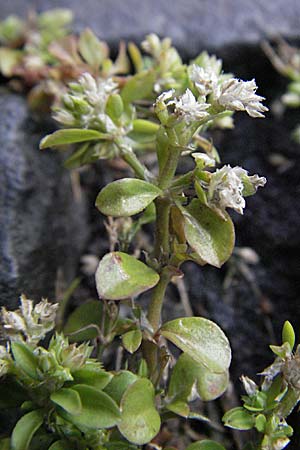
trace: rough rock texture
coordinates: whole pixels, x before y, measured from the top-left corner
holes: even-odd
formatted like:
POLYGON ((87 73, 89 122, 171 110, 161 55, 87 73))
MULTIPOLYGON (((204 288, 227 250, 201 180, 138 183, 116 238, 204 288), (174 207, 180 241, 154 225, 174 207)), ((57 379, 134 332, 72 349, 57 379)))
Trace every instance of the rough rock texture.
POLYGON ((53 298, 58 267, 62 267, 64 279, 68 282, 74 276, 79 254, 85 239, 83 212, 83 202, 79 203, 74 200, 71 190, 69 175, 63 170, 61 158, 53 153, 38 151, 38 143, 44 133, 30 117, 25 98, 1 89, 0 98, 0 109, 1 113, 0 130, 1 149, 0 154, 0 271, 0 303, 14 307, 18 299, 18 295, 23 292, 28 296, 37 299, 42 296, 53 298))
POLYGON ((153 0, 149 1, 133 0, 84 0, 84 6, 81 0, 12 0, 1 3, 0 17, 4 18, 9 14, 25 14, 29 8, 34 8, 39 11, 50 8, 61 7, 68 7, 74 11, 77 29, 81 29, 87 26, 91 27, 104 39, 116 44, 121 38, 138 40, 143 37, 146 33, 155 32, 163 36, 167 35, 173 38, 175 44, 186 54, 192 55, 199 51, 199 47, 219 47, 226 44, 239 42, 241 44, 253 42, 257 42, 267 34, 280 34, 292 36, 299 34, 300 3, 296 0, 274 0, 270 1, 262 0, 213 0, 153 0))
MULTIPOLYGON (((232 377, 236 383, 241 373, 253 376, 271 361, 268 343, 277 343, 284 320, 290 319, 298 330, 300 323, 300 260, 300 179, 299 175, 300 149, 290 138, 291 131, 300 120, 300 112, 295 110, 286 112, 280 120, 269 113, 265 120, 254 120, 243 114, 236 114, 236 126, 235 130, 215 133, 215 142, 220 151, 223 162, 238 165, 268 178, 268 185, 247 201, 248 206, 244 216, 234 215, 238 246, 251 246, 260 255, 260 262, 245 273, 238 264, 227 264, 221 271, 211 268, 198 268, 190 263, 184 266, 188 291, 195 314, 204 315, 218 322, 229 336, 233 349, 232 377), (271 157, 275 153, 280 154, 291 163, 284 168, 273 166, 271 157), (227 288, 223 285, 232 269, 235 273, 227 288)), ((0 19, 12 13, 25 14, 30 6, 42 10, 55 7, 70 7, 74 12, 77 30, 89 25, 104 39, 114 44, 121 38, 140 40, 148 31, 171 36, 185 57, 194 56, 205 47, 215 48, 218 55, 224 58, 225 69, 244 79, 256 78, 260 95, 265 95, 267 106, 284 92, 286 81, 277 74, 261 51, 258 43, 265 35, 277 33, 291 37, 299 34, 300 4, 299 0, 258 0, 250 2, 246 0, 184 0, 163 1, 117 0, 87 0, 83 3, 78 0, 11 0, 1 5, 0 19)), ((9 301, 21 287, 29 294, 46 295, 52 292, 57 268, 60 264, 72 271, 72 262, 77 261, 76 251, 80 246, 83 228, 78 225, 78 210, 71 196, 66 176, 62 177, 60 161, 50 153, 38 154, 36 149, 40 134, 28 117, 24 100, 14 95, 5 94, 1 99, 0 110, 5 120, 0 122, 0 137, 5 133, 6 140, 1 139, 0 162, 0 256, 5 255, 5 260, 1 260, 0 301, 9 301), (67 247, 74 244, 74 257, 68 256, 67 247), (9 188, 9 195, 3 196, 3 185, 9 188), (72 232, 71 225, 78 229, 72 232)), ((89 198, 89 243, 85 251, 99 255, 106 245, 103 239, 100 217, 92 204, 100 187, 101 177, 109 177, 106 170, 102 171, 99 167, 85 174, 84 187, 89 198)), ((171 287, 165 315, 180 311, 175 288, 171 287)), ((83 285, 93 292, 93 281, 91 276, 83 285)), ((290 449, 299 447, 297 437, 290 449)))

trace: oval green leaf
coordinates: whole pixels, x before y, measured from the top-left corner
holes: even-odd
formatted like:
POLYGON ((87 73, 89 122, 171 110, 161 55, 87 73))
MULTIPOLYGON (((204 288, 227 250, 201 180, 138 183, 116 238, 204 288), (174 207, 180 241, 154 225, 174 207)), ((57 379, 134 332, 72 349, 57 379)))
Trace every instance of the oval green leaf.
POLYGON ((105 391, 105 392, 119 404, 120 404, 122 397, 124 393, 130 385, 131 385, 138 380, 138 376, 131 372, 126 370, 123 370, 114 375, 114 376, 110 383, 106 386, 105 391))
POLYGON ((103 257, 99 264, 96 273, 96 285, 99 296, 111 300, 120 300, 135 296, 151 288, 157 284, 159 280, 159 275, 152 269, 132 256, 122 252, 111 252, 103 257))
POLYGON ((28 449, 33 436, 38 429, 39 429, 43 422, 43 414, 41 410, 37 410, 29 412, 25 415, 18 421, 13 430, 11 438, 11 450, 26 450, 28 449))
POLYGON ((113 182, 104 187, 98 195, 96 201, 96 206, 100 211, 103 214, 116 217, 125 216, 131 216, 140 212, 146 208, 157 197, 163 193, 157 186, 139 179, 124 178, 113 182))
POLYGON ((122 335, 122 342, 125 348, 128 352, 132 354, 133 353, 140 347, 142 340, 142 334, 141 330, 137 329, 128 332, 122 335))
POLYGON ((185 353, 182 353, 172 371, 168 393, 168 397, 172 398, 176 400, 189 401, 193 389, 195 387, 200 397, 203 401, 208 401, 213 400, 222 395, 228 386, 229 377, 227 369, 224 373, 216 373, 212 372, 204 366, 195 361, 192 357, 185 353), (183 384, 182 380, 186 380, 183 384))
POLYGON ((120 432, 126 439, 135 444, 142 445, 148 443, 159 432, 160 426, 160 416, 156 410, 154 401, 155 393, 152 383, 146 379, 140 379, 128 388, 122 398, 121 403, 122 419, 118 427, 120 432))
POLYGON ((147 143, 155 141, 156 139, 157 132, 160 126, 156 123, 152 122, 148 120, 140 119, 135 119, 132 123, 133 127, 129 134, 128 133, 128 137, 140 143, 147 143))
POLYGON ((292 325, 289 321, 285 321, 282 331, 282 339, 283 345, 286 341, 290 346, 291 350, 293 350, 295 343, 295 333, 292 325))
POLYGON ((110 116, 113 121, 117 121, 121 116, 124 110, 124 107, 122 99, 120 95, 118 94, 111 94, 108 99, 106 105, 106 113, 110 116))
POLYGON ((94 339, 99 335, 99 324, 101 323, 102 315, 102 303, 98 300, 93 300, 83 304, 76 308, 74 312, 69 315, 66 325, 64 327, 64 334, 68 337, 70 342, 76 342, 94 339))
POLYGON ((80 53, 83 57, 86 62, 92 67, 97 69, 103 61, 108 55, 108 49, 105 43, 100 41, 94 33, 89 29, 85 29, 80 35, 78 43, 78 48, 80 53))
POLYGON ((47 450, 70 450, 70 443, 66 441, 60 440, 55 442, 49 447, 49 449, 47 450))
POLYGON ((52 393, 50 397, 51 401, 53 402, 64 409, 64 410, 73 415, 77 415, 81 413, 82 407, 80 398, 79 394, 75 390, 68 388, 61 388, 61 389, 57 391, 52 393))
POLYGON ((43 149, 56 146, 65 145, 89 141, 99 140, 103 140, 107 138, 107 135, 98 131, 89 129, 62 129, 44 137, 40 143, 40 149, 43 149))
POLYGON ((152 96, 153 89, 153 85, 155 81, 156 73, 152 70, 144 71, 137 74, 131 77, 127 77, 127 81, 124 87, 121 92, 121 96, 125 104, 126 103, 131 103, 137 100, 146 99, 152 96))
POLYGON ((25 343, 17 342, 13 342, 11 345, 12 352, 17 365, 29 376, 34 379, 38 379, 37 368, 38 364, 38 360, 36 356, 33 352, 25 343))
POLYGON ((82 368, 75 371, 72 371, 72 375, 75 383, 88 385, 96 388, 100 390, 104 389, 109 383, 113 377, 112 373, 107 372, 99 367, 92 363, 90 364, 87 362, 82 368))
POLYGON ((217 373, 223 373, 228 369, 231 361, 231 351, 229 342, 223 331, 213 322, 207 319, 199 317, 189 317, 176 319, 166 323, 162 327, 160 331, 162 335, 190 356, 196 361, 206 367, 211 371, 217 373))
POLYGON ((87 385, 79 384, 71 387, 79 394, 82 406, 81 414, 74 416, 67 413, 66 418, 79 427, 80 426, 93 429, 104 428, 109 428, 114 426, 120 421, 120 412, 118 407, 114 400, 105 393, 87 385))
POLYGON ((234 429, 243 430, 248 430, 254 427, 255 423, 255 416, 250 413, 242 407, 236 407, 226 412, 222 419, 224 423, 226 426, 234 429))
POLYGON ((225 448, 220 444, 214 441, 210 440, 203 440, 194 443, 188 446, 186 450, 225 450, 225 448))
POLYGON ((194 199, 186 209, 181 207, 181 211, 184 217, 184 230, 186 239, 191 247, 199 256, 203 261, 211 265, 219 268, 228 260, 232 253, 234 247, 235 237, 234 226, 230 217, 225 211, 224 214, 226 220, 221 218, 218 214, 208 207, 200 202, 198 199, 194 199))

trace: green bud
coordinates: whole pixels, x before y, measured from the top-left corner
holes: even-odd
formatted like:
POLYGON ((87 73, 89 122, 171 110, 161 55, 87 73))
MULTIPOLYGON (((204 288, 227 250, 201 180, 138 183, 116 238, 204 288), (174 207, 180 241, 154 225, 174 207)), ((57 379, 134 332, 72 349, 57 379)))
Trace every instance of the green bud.
POLYGON ((292 325, 289 321, 285 321, 282 331, 282 340, 283 344, 287 342, 290 346, 290 347, 292 351, 295 344, 295 333, 292 325))
POLYGON ((106 105, 106 112, 110 117, 114 121, 119 119, 121 116, 124 110, 124 106, 123 101, 120 95, 118 94, 111 94, 108 99, 106 105))

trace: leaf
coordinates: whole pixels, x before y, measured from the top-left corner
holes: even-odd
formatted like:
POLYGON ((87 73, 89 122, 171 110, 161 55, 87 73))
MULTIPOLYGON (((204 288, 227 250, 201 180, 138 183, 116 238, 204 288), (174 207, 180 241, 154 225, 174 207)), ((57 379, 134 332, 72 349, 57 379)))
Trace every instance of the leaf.
POLYGON ((155 75, 154 71, 150 70, 148 71, 144 71, 137 74, 129 78, 121 92, 121 96, 125 104, 126 103, 130 103, 138 100, 151 98, 153 90, 153 86, 155 81, 155 75))
POLYGON ((125 348, 128 352, 132 354, 133 353, 140 347, 142 340, 142 333, 140 329, 136 329, 128 332, 122 335, 122 342, 125 348))
POLYGON ((120 95, 118 94, 111 94, 108 99, 106 105, 106 113, 110 116, 113 121, 117 121, 121 116, 124 110, 124 107, 122 99, 120 95))
POLYGON ((6 47, 1 47, 0 50, 0 72, 6 77, 12 77, 14 73, 14 67, 21 63, 23 52, 18 50, 13 49, 6 47))
POLYGON ((159 275, 152 269, 132 256, 122 252, 112 252, 105 255, 100 262, 96 272, 96 285, 99 296, 106 299, 113 300, 120 300, 135 296, 155 286, 159 280, 159 275))
POLYGON ((196 361, 206 367, 211 371, 217 373, 223 373, 228 369, 231 361, 231 349, 227 338, 222 330, 213 322, 207 319, 199 317, 189 317, 187 318, 181 318, 170 321, 164 324, 160 329, 160 333, 196 361))
POLYGON ((75 383, 88 385, 96 388, 100 390, 104 389, 110 382, 113 377, 111 373, 104 370, 94 365, 87 362, 82 368, 75 371, 72 371, 72 375, 75 383))
POLYGON ((133 42, 129 42, 128 45, 128 51, 134 66, 135 70, 135 72, 140 72, 143 68, 143 59, 141 53, 139 49, 133 42))
POLYGON ((211 265, 219 268, 228 260, 232 253, 235 239, 234 226, 228 214, 224 212, 226 220, 222 219, 218 214, 203 204, 198 199, 194 199, 187 208, 180 208, 185 220, 184 229, 186 238, 189 244, 202 260, 211 265))
POLYGON ((182 400, 178 399, 176 399, 170 403, 166 406, 167 409, 175 414, 185 418, 189 418, 188 417, 190 413, 190 409, 188 404, 187 401, 182 400))
POLYGON ((216 399, 224 393, 228 385, 229 378, 227 369, 224 373, 216 373, 212 372, 204 366, 195 361, 192 357, 185 353, 180 355, 180 356, 172 371, 168 392, 168 397, 176 399, 180 399, 186 402, 188 401, 193 389, 197 391, 200 397, 204 401, 208 401, 216 399), (186 380, 183 384, 182 380, 186 380))
POLYGON ((29 412, 25 415, 18 421, 13 430, 11 438, 11 450, 26 450, 28 449, 33 436, 38 429, 39 429, 43 422, 43 414, 41 410, 37 410, 29 412))
POLYGON ((61 407, 69 413, 73 415, 77 415, 81 413, 82 407, 80 397, 78 393, 74 390, 70 388, 61 388, 61 389, 57 391, 52 393, 50 396, 51 401, 61 407))
POLYGON ((60 440, 55 442, 49 447, 49 449, 47 450, 70 450, 70 444, 66 441, 60 440))
POLYGON ((39 27, 46 28, 61 28, 71 23, 73 19, 73 14, 71 10, 66 8, 55 8, 42 13, 37 16, 37 20, 39 27))
POLYGON ((80 35, 79 39, 78 44, 79 51, 86 62, 92 67, 97 69, 108 55, 108 48, 106 44, 98 39, 91 29, 87 28, 87 29, 83 31, 80 35))
POLYGON ((137 179, 125 178, 113 182, 104 187, 97 196, 96 202, 96 206, 102 214, 118 217, 123 216, 131 216, 140 212, 146 208, 155 198, 162 194, 162 191, 156 186, 150 183, 137 179))
POLYGON ((136 119, 132 121, 133 128, 128 135, 128 137, 140 143, 149 143, 155 141, 157 133, 160 127, 158 124, 148 120, 140 119, 136 119))
POLYGON ((131 372, 126 370, 122 370, 114 375, 114 376, 110 383, 106 386, 105 391, 105 392, 119 404, 120 404, 123 395, 127 388, 138 380, 138 376, 131 372))
POLYGON ((70 144, 89 141, 99 140, 103 140, 107 139, 107 135, 98 131, 89 129, 62 129, 44 137, 40 143, 40 149, 43 149, 51 147, 70 144))
POLYGON ((290 347, 292 351, 295 344, 295 333, 292 325, 289 321, 285 321, 282 331, 282 341, 283 343, 287 342, 290 346, 290 347))
POLYGON ((225 450, 225 448, 220 444, 214 441, 210 440, 203 440, 194 443, 188 446, 186 450, 225 450))
POLYGON ((126 439, 135 444, 142 445, 148 443, 159 432, 160 426, 160 417, 155 407, 154 397, 155 395, 154 388, 149 379, 140 379, 128 388, 122 398, 121 403, 122 419, 118 427, 119 430, 126 439))
POLYGON ((226 426, 234 429, 243 430, 248 430, 254 427, 255 423, 255 420, 253 415, 252 415, 248 412, 242 407, 236 407, 226 412, 222 419, 224 423, 226 426))
POLYGON ((38 380, 37 368, 38 364, 38 360, 36 356, 30 348, 26 344, 19 342, 13 342, 11 345, 12 352, 17 365, 29 376, 34 379, 38 380))
POLYGON ((99 332, 98 328, 101 323, 103 306, 99 300, 93 300, 85 303, 76 308, 74 312, 69 315, 67 322, 64 328, 64 334, 68 335, 70 343, 76 341, 76 342, 94 339, 98 336, 99 332), (87 328, 84 331, 83 328, 87 328))
POLYGON ((118 407, 114 400, 105 393, 87 385, 79 384, 71 387, 79 394, 82 406, 81 414, 75 416, 66 413, 66 418, 77 426, 80 427, 84 427, 93 429, 104 428, 109 428, 114 426, 120 421, 120 412, 118 407))

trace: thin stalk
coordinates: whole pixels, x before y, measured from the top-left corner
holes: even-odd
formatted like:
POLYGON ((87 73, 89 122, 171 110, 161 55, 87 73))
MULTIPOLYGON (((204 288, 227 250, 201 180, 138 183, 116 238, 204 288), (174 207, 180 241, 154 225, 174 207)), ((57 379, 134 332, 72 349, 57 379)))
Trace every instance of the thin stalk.
POLYGON ((289 415, 296 406, 298 404, 300 395, 299 390, 295 390, 291 388, 289 388, 288 392, 280 402, 277 413, 281 418, 285 418, 289 416, 289 415))
POLYGON ((148 311, 148 319, 153 329, 154 333, 159 329, 160 323, 161 313, 163 301, 165 295, 166 289, 170 281, 171 275, 170 271, 166 268, 162 271, 159 282, 154 289, 150 305, 148 311))
MULTIPOLYGON (((155 199, 156 213, 155 249, 154 254, 160 265, 160 278, 159 282, 154 289, 148 311, 148 318, 149 322, 152 327, 154 336, 159 329, 161 321, 161 313, 166 290, 172 275, 168 266, 170 255, 170 243, 169 230, 170 210, 171 204, 169 199, 162 196, 155 199)), ((158 178, 158 186, 163 190, 167 189, 170 185, 175 174, 182 148, 174 146, 170 146, 167 160, 164 166, 160 171, 158 178)), ((159 351, 155 343, 147 341, 143 345, 145 359, 146 359, 151 375, 152 382, 156 382, 159 378, 160 370, 159 355, 159 351)))
POLYGON ((163 168, 160 172, 158 179, 158 186, 163 190, 168 188, 175 174, 179 159, 182 149, 182 147, 176 146, 170 146, 167 160, 163 168))
POLYGON ((130 166, 137 177, 138 178, 144 180, 149 181, 153 179, 153 175, 151 173, 139 160, 135 154, 131 149, 124 149, 124 147, 120 146, 119 147, 121 151, 121 156, 126 163, 130 166))
POLYGON ((154 255, 157 260, 161 260, 162 255, 164 260, 169 257, 170 248, 169 237, 169 229, 170 207, 171 207, 169 199, 162 197, 160 197, 155 200, 156 214, 155 244, 154 255))

